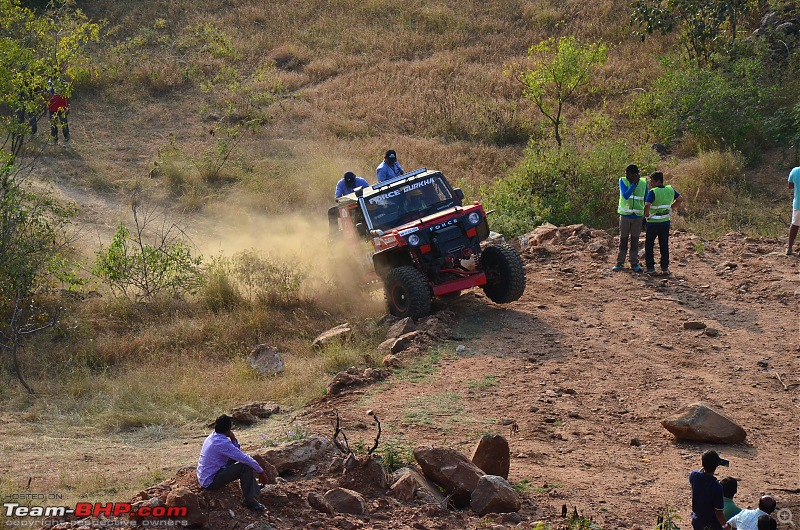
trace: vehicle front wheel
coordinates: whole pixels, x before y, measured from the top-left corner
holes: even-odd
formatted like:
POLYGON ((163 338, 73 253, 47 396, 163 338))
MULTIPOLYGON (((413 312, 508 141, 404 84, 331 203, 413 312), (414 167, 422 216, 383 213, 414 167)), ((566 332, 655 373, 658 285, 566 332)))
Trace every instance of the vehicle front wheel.
POLYGON ((385 278, 385 292, 390 313, 400 318, 410 317, 415 319, 429 315, 431 308, 431 296, 429 287, 423 275, 415 268, 411 266, 402 266, 392 270, 385 278))
POLYGON ((487 283, 482 287, 487 296, 495 303, 509 303, 520 298, 524 291, 526 284, 525 270, 520 256, 514 249, 507 245, 494 245, 486 248, 482 251, 480 259, 481 267, 487 278, 487 283))

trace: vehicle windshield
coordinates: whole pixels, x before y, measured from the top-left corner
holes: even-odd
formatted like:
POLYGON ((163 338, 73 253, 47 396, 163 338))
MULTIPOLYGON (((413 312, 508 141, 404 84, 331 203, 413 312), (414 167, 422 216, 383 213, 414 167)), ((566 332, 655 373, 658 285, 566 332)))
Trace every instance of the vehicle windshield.
POLYGON ((405 183, 396 187, 387 189, 376 195, 366 198, 364 201, 374 229, 387 230, 455 205, 456 201, 448 184, 441 175, 433 175, 416 181, 405 183))

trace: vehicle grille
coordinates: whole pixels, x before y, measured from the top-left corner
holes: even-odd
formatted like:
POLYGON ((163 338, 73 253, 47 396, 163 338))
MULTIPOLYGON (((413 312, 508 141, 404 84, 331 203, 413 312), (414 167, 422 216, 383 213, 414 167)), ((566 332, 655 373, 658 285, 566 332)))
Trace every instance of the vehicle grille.
POLYGON ((469 242, 465 234, 459 226, 452 226, 434 233, 432 240, 436 249, 442 256, 453 253, 467 246, 469 242))

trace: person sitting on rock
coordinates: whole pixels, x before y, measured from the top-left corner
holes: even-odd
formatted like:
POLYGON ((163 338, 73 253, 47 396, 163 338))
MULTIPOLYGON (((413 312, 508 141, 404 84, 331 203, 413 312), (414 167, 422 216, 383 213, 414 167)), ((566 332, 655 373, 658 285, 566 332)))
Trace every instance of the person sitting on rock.
POLYGON ((214 431, 205 440, 202 447, 196 471, 199 483, 204 489, 211 490, 219 489, 231 482, 239 480, 243 495, 243 505, 252 511, 261 512, 265 511, 265 507, 257 500, 261 489, 255 477, 265 484, 268 480, 268 476, 256 460, 241 451, 240 446, 232 430, 232 417, 223 414, 215 420, 214 431))
POLYGON ((736 505, 733 499, 738 490, 738 482, 735 478, 729 477, 724 477, 719 481, 722 486, 724 507, 723 508, 723 514, 726 520, 726 521, 739 513, 742 509, 736 505))
POLYGON ((739 530, 758 530, 759 518, 765 515, 768 516, 775 511, 777 503, 774 498, 768 495, 765 495, 760 498, 757 509, 744 509, 727 521, 728 525, 739 530))

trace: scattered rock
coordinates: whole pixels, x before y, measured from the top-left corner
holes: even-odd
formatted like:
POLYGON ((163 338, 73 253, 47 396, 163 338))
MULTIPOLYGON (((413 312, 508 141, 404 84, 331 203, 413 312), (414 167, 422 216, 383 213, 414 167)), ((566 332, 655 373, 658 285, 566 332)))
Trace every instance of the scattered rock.
POLYGON ((185 519, 187 522, 187 526, 201 526, 206 524, 207 518, 205 514, 201 511, 199 499, 196 494, 185 488, 176 488, 168 493, 165 503, 167 507, 185 507, 187 512, 185 519))
POLYGON ((329 455, 335 450, 329 438, 317 435, 312 435, 305 439, 287 444, 279 447, 262 450, 257 454, 273 465, 280 474, 293 470, 306 468, 321 460, 329 461, 333 458, 329 455))
POLYGON ((694 403, 685 406, 670 417, 662 421, 662 425, 677 438, 683 440, 701 441, 713 443, 722 443, 737 444, 743 442, 747 436, 744 429, 729 418, 701 403, 694 403))
POLYGON ((683 325, 684 329, 691 330, 701 330, 706 328, 707 326, 706 324, 700 321, 688 321, 683 323, 683 325))
POLYGON ((416 330, 416 325, 413 319, 409 317, 405 317, 390 327, 386 334, 387 339, 394 339, 398 338, 403 335, 407 334, 416 330))
POLYGON ((426 478, 417 472, 409 468, 404 468, 398 471, 399 477, 390 488, 390 495, 400 500, 411 501, 417 497, 437 505, 442 505, 444 502, 444 497, 437 487, 426 478))
POLYGON ((484 472, 463 455, 454 449, 444 448, 438 448, 431 446, 421 446, 414 449, 414 456, 421 468, 425 476, 443 488, 452 498, 457 507, 466 507, 470 502, 470 497, 484 472))
POLYGON ((328 396, 335 396, 339 394, 348 387, 364 384, 364 378, 345 372, 337 373, 328 385, 326 391, 328 396))
POLYGON ((339 485, 344 488, 350 489, 371 497, 383 495, 390 486, 386 470, 381 461, 370 455, 363 457, 355 457, 352 462, 348 462, 339 481, 339 485))
POLYGON ((401 360, 396 356, 392 354, 388 354, 382 359, 382 363, 384 367, 391 368, 401 368, 402 364, 401 360))
POLYGON ((521 501, 510 483, 502 477, 494 475, 485 475, 479 479, 478 483, 471 495, 470 502, 470 506, 478 515, 482 516, 491 513, 500 513, 517 512, 521 507, 521 501))
POLYGON ((462 345, 457 345, 455 349, 456 354, 463 354, 466 350, 466 346, 462 345))
POLYGON ((508 479, 510 464, 510 454, 508 441, 502 435, 496 434, 486 434, 480 439, 473 452, 471 459, 472 463, 488 475, 496 475, 508 479))
POLYGON ((307 496, 307 501, 310 506, 320 512, 325 513, 332 516, 335 512, 334 508, 331 503, 327 501, 325 497, 314 492, 309 492, 307 496))
POLYGON ((707 336, 712 337, 717 337, 719 336, 719 332, 720 331, 715 328, 709 328, 711 327, 704 329, 704 332, 707 336))
POLYGON ((765 369, 769 367, 769 362, 766 360, 762 360, 764 359, 757 361, 757 365, 762 368, 766 368, 765 369))
POLYGON ((390 350, 392 354, 397 354, 407 349, 414 343, 420 333, 416 331, 412 331, 401 336, 396 339, 392 345, 390 350))
POLYGON ((258 422, 258 418, 257 417, 245 411, 237 410, 231 413, 232 420, 240 425, 252 425, 258 422))
POLYGON ((392 347, 397 339, 395 338, 390 338, 385 340, 378 345, 377 350, 380 353, 391 352, 392 347))
POLYGON ((281 355, 278 350, 266 344, 262 344, 255 347, 247 358, 248 364, 261 375, 266 376, 274 375, 282 372, 284 369, 281 355))
POLYGON ((630 441, 630 446, 639 447, 642 445, 640 440, 639 439, 634 437, 630 441))
POLYGON ((258 454, 254 454, 253 457, 259 464, 262 468, 267 476, 266 484, 276 484, 279 473, 277 469, 273 464, 269 462, 262 456, 258 454))
POLYGON ((348 339, 352 331, 351 327, 347 322, 338 326, 328 330, 316 337, 312 343, 312 348, 320 348, 329 343, 336 340, 340 341, 344 341, 348 339))
POLYGON ((324 500, 331 505, 334 511, 340 513, 344 513, 358 515, 365 513, 366 509, 366 503, 363 497, 358 492, 343 488, 337 487, 326 492, 324 496, 324 500))

